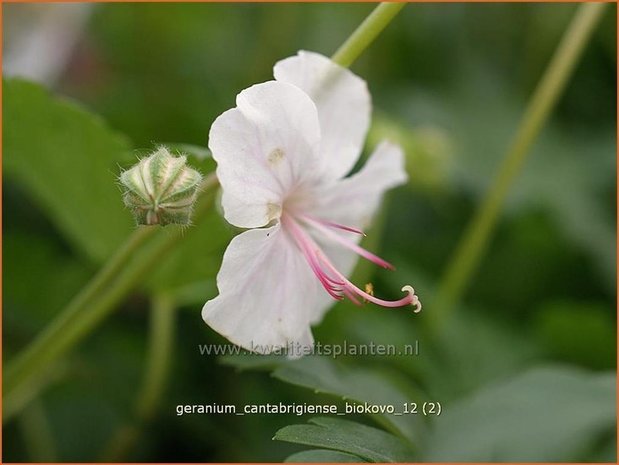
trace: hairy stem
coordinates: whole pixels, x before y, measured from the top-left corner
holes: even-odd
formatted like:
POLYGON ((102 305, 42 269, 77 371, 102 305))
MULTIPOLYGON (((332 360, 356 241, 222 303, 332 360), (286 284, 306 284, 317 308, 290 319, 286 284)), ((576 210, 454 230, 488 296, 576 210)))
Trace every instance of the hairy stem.
POLYGON ((602 3, 590 3, 579 7, 534 92, 526 109, 512 143, 509 147, 489 190, 467 228, 460 241, 439 285, 432 312, 428 312, 427 316, 432 324, 444 318, 453 308, 462 297, 487 247, 488 243, 499 217, 500 210, 511 186, 520 172, 532 145, 557 102, 583 51, 606 5, 602 3))

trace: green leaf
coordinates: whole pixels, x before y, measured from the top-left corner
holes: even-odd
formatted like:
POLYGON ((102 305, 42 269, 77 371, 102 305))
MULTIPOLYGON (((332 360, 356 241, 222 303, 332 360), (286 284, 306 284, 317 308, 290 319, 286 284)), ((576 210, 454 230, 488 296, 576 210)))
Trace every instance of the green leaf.
POLYGON ((615 373, 597 374, 559 366, 544 366, 529 370, 511 379, 490 385, 470 396, 450 405, 443 406, 443 414, 436 419, 434 431, 428 438, 424 460, 430 461, 489 462, 518 461, 565 462, 582 460, 584 455, 606 434, 610 434, 615 429, 615 373))
POLYGON ((30 232, 7 231, 3 237, 4 253, 3 261, 4 271, 4 314, 5 322, 11 329, 5 340, 10 343, 14 336, 21 336, 26 340, 42 328, 59 310, 66 301, 78 291, 88 276, 90 270, 74 258, 68 255, 53 241, 43 235, 30 232), (37 292, 33 292, 33 288, 37 288, 37 292))
POLYGON ((195 300, 187 303, 194 304, 200 302, 204 303, 207 299, 215 296, 217 292, 215 286, 209 286, 208 281, 214 279, 220 267, 223 253, 232 236, 231 229, 216 210, 212 208, 197 224, 186 227, 183 239, 165 258, 154 272, 147 285, 151 289, 162 290, 168 292, 185 292, 188 284, 203 283, 201 292, 194 292, 195 300))
POLYGON ((276 354, 266 355, 247 353, 249 354, 233 355, 227 355, 219 357, 219 362, 223 365, 235 367, 238 371, 249 370, 273 371, 274 370, 283 364, 291 362, 285 355, 274 355, 276 354))
POLYGON ((289 442, 314 446, 353 454, 372 462, 404 462, 412 460, 412 451, 397 437, 378 429, 347 420, 323 417, 309 419, 309 425, 291 425, 278 430, 274 439, 289 442))
POLYGON ((527 332, 514 330, 514 326, 488 316, 480 312, 474 307, 460 305, 456 312, 443 326, 435 341, 439 350, 432 350, 431 345, 424 353, 424 357, 430 361, 422 366, 426 369, 423 380, 428 391, 432 393, 436 400, 445 401, 476 390, 482 386, 492 383, 497 380, 512 376, 531 364, 539 356, 540 350, 537 343, 527 332))
POLYGON ((126 139, 108 128, 100 119, 72 102, 53 96, 39 85, 18 79, 3 80, 4 146, 3 168, 5 175, 16 180, 24 186, 58 228, 74 246, 95 261, 103 261, 125 238, 133 228, 131 215, 124 209, 116 180, 119 170, 118 165, 131 159, 129 143, 126 139))
MULTIPOLYGON (((101 120, 73 103, 53 96, 39 85, 16 79, 4 81, 4 112, 11 117, 5 119, 4 169, 6 174, 24 185, 71 243, 95 261, 101 262, 122 243, 134 227, 131 214, 124 208, 116 179, 120 165, 129 165, 136 159, 130 152, 128 141, 107 128, 101 120)), ((214 209, 197 225, 188 227, 184 241, 164 259, 149 281, 149 288, 170 291, 200 280, 204 281, 214 277, 219 267, 223 251, 232 234, 231 229, 214 209)), ((175 149, 185 151, 198 158, 195 164, 204 173, 212 171, 214 164, 203 147, 174 144, 175 149)), ((209 297, 205 291, 200 300, 205 301, 209 297)))
POLYGON ((284 463, 351 463, 366 462, 358 456, 336 451, 321 449, 316 449, 314 450, 309 450, 300 452, 292 455, 285 459, 284 463))
MULTIPOLYGON (((283 381, 312 389, 318 393, 326 393, 356 402, 380 405, 393 405, 396 411, 401 411, 405 403, 419 401, 421 396, 420 392, 406 392, 394 382, 394 378, 391 374, 370 369, 346 366, 324 357, 309 356, 282 365, 274 371, 273 376, 283 381)), ((408 415, 396 416, 392 414, 377 414, 372 416, 375 420, 390 430, 396 431, 413 443, 417 443, 423 432, 423 424, 421 418, 416 415, 408 415)))
POLYGON ((573 302, 565 300, 558 300, 545 303, 540 306, 535 314, 535 327, 536 333, 544 348, 549 354, 562 360, 583 365, 595 369, 613 369, 616 365, 616 333, 612 307, 602 302, 573 302))

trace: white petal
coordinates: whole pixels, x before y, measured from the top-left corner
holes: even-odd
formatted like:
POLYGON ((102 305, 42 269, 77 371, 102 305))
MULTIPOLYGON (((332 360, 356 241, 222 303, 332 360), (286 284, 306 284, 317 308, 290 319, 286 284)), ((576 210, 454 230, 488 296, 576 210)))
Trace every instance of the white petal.
POLYGON ((360 171, 349 177, 326 186, 318 186, 313 193, 306 194, 314 198, 314 202, 307 205, 306 213, 318 218, 331 221, 351 227, 363 229, 368 226, 381 201, 383 195, 386 191, 407 181, 407 175, 404 168, 404 156, 402 150, 399 146, 383 140, 360 171))
POLYGON ((290 57, 276 63, 274 70, 274 76, 278 81, 290 83, 300 88, 310 96, 317 107, 322 135, 321 151, 329 165, 328 176, 332 179, 338 179, 348 174, 360 156, 370 121, 371 107, 371 99, 365 81, 346 69, 336 64, 329 59, 317 53, 300 51, 297 56, 290 57))
POLYGON ((248 230, 235 237, 229 245, 224 255, 222 266, 217 277, 217 283, 220 295, 203 305, 202 316, 207 324, 234 343, 254 352, 267 353, 277 348, 288 346, 312 346, 313 340, 310 329, 310 320, 316 308, 318 295, 314 284, 316 280, 304 258, 286 231, 278 224, 269 228, 248 230))
POLYGON ((209 147, 218 165, 217 174, 223 189, 222 202, 226 219, 236 226, 245 228, 260 227, 279 217, 284 196, 293 186, 309 176, 318 176, 323 171, 319 154, 320 132, 316 108, 308 96, 293 85, 272 81, 247 88, 237 96, 237 107, 220 115, 212 125, 209 136, 209 147))

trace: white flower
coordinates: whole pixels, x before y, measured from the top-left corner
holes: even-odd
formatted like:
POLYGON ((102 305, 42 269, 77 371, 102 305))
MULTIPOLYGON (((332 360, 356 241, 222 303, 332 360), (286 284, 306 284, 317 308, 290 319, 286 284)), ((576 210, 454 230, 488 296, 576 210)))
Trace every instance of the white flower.
POLYGON ((345 178, 359 158, 370 121, 371 103, 365 81, 321 55, 303 51, 279 62, 274 67, 275 80, 255 85, 241 92, 236 99, 237 107, 225 112, 216 119, 210 130, 209 147, 217 164, 217 174, 223 190, 222 203, 226 220, 235 226, 249 229, 235 237, 227 248, 217 280, 219 295, 204 305, 202 316, 207 324, 234 343, 254 352, 267 353, 286 346, 308 347, 314 344, 310 326, 319 322, 334 299, 348 298, 359 305, 363 299, 389 308, 413 304, 418 312, 421 306, 411 286, 405 286, 406 296, 394 302, 379 299, 355 286, 347 279, 359 255, 385 268, 393 268, 390 264, 358 245, 359 238, 378 206, 384 191, 407 181, 401 148, 388 142, 382 142, 361 170, 345 178))

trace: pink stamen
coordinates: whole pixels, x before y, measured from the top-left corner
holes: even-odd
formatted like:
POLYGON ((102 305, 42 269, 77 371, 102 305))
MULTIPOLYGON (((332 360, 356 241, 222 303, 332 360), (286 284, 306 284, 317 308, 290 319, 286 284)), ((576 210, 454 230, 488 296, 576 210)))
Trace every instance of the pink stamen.
POLYGON ((393 265, 374 254, 370 252, 353 242, 335 233, 326 227, 319 221, 317 221, 310 217, 304 216, 304 219, 332 239, 370 261, 386 269, 394 270, 395 268, 393 265))
POLYGON ((401 289, 409 294, 406 296, 396 301, 389 301, 377 298, 374 296, 360 289, 342 275, 334 266, 322 251, 319 251, 319 255, 318 257, 326 267, 344 281, 345 288, 353 292, 364 299, 371 302, 384 307, 399 307, 411 304, 416 307, 415 313, 421 312, 421 305, 417 296, 415 295, 414 290, 411 286, 405 286, 401 289))
POLYGON ((317 277, 324 288, 329 294, 333 298, 337 300, 341 300, 343 298, 338 294, 339 288, 332 285, 331 282, 335 282, 328 276, 316 261, 316 256, 312 255, 310 251, 306 250, 304 253, 314 273, 317 277))
MULTIPOLYGON (((330 296, 337 300, 341 300, 344 296, 350 299, 355 305, 361 305, 360 298, 384 307, 401 307, 409 304, 416 307, 415 313, 421 311, 421 304, 412 287, 404 286, 401 290, 407 292, 407 296, 395 301, 380 299, 360 289, 339 272, 312 237, 301 228, 291 216, 284 214, 281 218, 282 224, 290 233, 307 260, 314 274, 330 296)), ((341 240, 335 239, 350 249, 354 245, 336 235, 318 221, 305 217, 306 221, 310 222, 324 232, 335 236, 341 240)), ((391 265, 362 248, 357 246, 363 253, 358 253, 366 258, 367 256, 376 257, 381 263, 391 265)))
POLYGON ((334 221, 325 220, 309 215, 297 215, 298 218, 305 220, 309 222, 321 224, 325 226, 329 226, 331 228, 339 229, 357 234, 361 236, 368 236, 360 229, 333 222, 334 221))
POLYGON ((303 253, 310 267, 319 281, 330 296, 337 300, 341 300, 342 296, 337 293, 340 288, 333 285, 341 286, 343 283, 335 280, 328 275, 321 267, 316 254, 312 249, 312 244, 308 241, 300 227, 291 219, 286 216, 282 216, 282 222, 292 235, 295 241, 303 253))
POLYGON ((344 287, 342 291, 347 298, 352 301, 355 305, 360 306, 362 305, 361 301, 356 297, 355 296, 347 287, 344 287))
POLYGON ((317 223, 334 228, 339 229, 357 234, 364 236, 367 236, 363 231, 357 228, 350 227, 326 220, 319 219, 308 215, 298 215, 298 217, 306 220, 309 222, 317 223))

